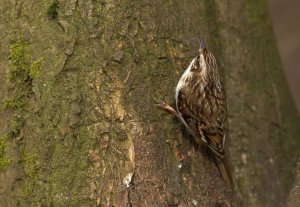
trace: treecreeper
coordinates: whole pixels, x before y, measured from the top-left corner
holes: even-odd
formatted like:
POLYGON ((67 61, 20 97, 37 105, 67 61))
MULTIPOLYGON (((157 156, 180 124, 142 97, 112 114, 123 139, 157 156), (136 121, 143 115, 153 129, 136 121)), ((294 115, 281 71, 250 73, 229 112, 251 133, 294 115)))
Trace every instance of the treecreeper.
POLYGON ((221 85, 216 58, 206 47, 201 39, 199 53, 191 62, 188 68, 184 72, 177 85, 175 93, 175 100, 176 106, 172 107, 164 102, 156 99, 158 106, 179 119, 197 144, 204 146, 210 150, 214 161, 225 183, 233 190, 233 181, 232 174, 225 148, 225 140, 227 128, 227 115, 226 96, 222 83, 221 85))

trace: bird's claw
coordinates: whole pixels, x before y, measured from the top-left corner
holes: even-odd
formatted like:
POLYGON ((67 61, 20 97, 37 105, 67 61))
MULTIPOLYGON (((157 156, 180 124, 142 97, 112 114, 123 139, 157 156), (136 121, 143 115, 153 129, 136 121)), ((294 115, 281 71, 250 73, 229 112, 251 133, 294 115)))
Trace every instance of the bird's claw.
POLYGON ((155 98, 153 98, 156 102, 155 106, 156 106, 164 110, 170 114, 178 116, 177 115, 177 111, 171 106, 162 101, 155 98))

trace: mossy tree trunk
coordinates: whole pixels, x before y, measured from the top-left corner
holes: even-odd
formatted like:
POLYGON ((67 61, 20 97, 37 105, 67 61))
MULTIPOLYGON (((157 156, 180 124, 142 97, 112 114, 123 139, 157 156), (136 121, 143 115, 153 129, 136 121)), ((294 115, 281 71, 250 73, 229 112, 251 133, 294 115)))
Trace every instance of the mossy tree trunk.
POLYGON ((179 124, 154 107, 152 96, 172 103, 176 83, 182 73, 196 53, 200 35, 217 58, 227 93, 230 130, 228 136, 228 147, 236 185, 233 205, 249 207, 284 206, 293 178, 293 171, 299 151, 299 121, 294 110, 283 75, 273 36, 265 0, 234 2, 230 1, 194 0, 153 1, 75 0, 71 1, 55 0, 27 1, 2 0, 0 6, 0 76, 1 80, 0 97, 3 102, 0 113, 0 162, 0 206, 224 206, 231 206, 231 197, 215 166, 206 156, 183 137, 179 124))

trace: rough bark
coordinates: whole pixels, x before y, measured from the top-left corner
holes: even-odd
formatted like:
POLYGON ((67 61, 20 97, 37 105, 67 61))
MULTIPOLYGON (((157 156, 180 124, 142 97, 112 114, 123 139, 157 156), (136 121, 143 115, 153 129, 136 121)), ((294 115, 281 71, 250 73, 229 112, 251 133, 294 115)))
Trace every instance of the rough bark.
POLYGON ((284 206, 294 175, 294 170, 299 151, 299 120, 294 109, 283 75, 273 36, 266 4, 264 0, 235 2, 229 1, 194 0, 188 1, 158 1, 74 0, 64 1, 2 0, 0 6, 0 47, 1 85, 0 96, 3 101, 0 113, 1 134, 0 151, 0 206, 227 206, 231 206, 231 197, 214 164, 182 134, 180 124, 165 116, 153 106, 152 96, 172 103, 176 82, 198 49, 198 40, 200 35, 217 58, 227 93, 230 130, 228 134, 228 147, 236 185, 233 206, 262 207, 284 206))

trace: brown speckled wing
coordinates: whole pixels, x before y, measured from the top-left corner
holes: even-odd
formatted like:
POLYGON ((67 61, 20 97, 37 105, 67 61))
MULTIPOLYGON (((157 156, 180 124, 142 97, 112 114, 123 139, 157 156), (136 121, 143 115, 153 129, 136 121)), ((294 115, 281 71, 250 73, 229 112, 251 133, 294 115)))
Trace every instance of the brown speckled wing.
POLYGON ((177 105, 179 111, 191 130, 193 130, 198 137, 195 137, 197 143, 201 143, 201 140, 205 140, 208 146, 213 152, 222 157, 223 156, 224 142, 224 138, 226 127, 226 105, 225 94, 222 88, 213 88, 207 89, 205 88, 202 94, 198 95, 200 93, 195 93, 192 87, 186 87, 182 88, 179 92, 177 105), (194 96, 196 94, 199 96, 194 96))

